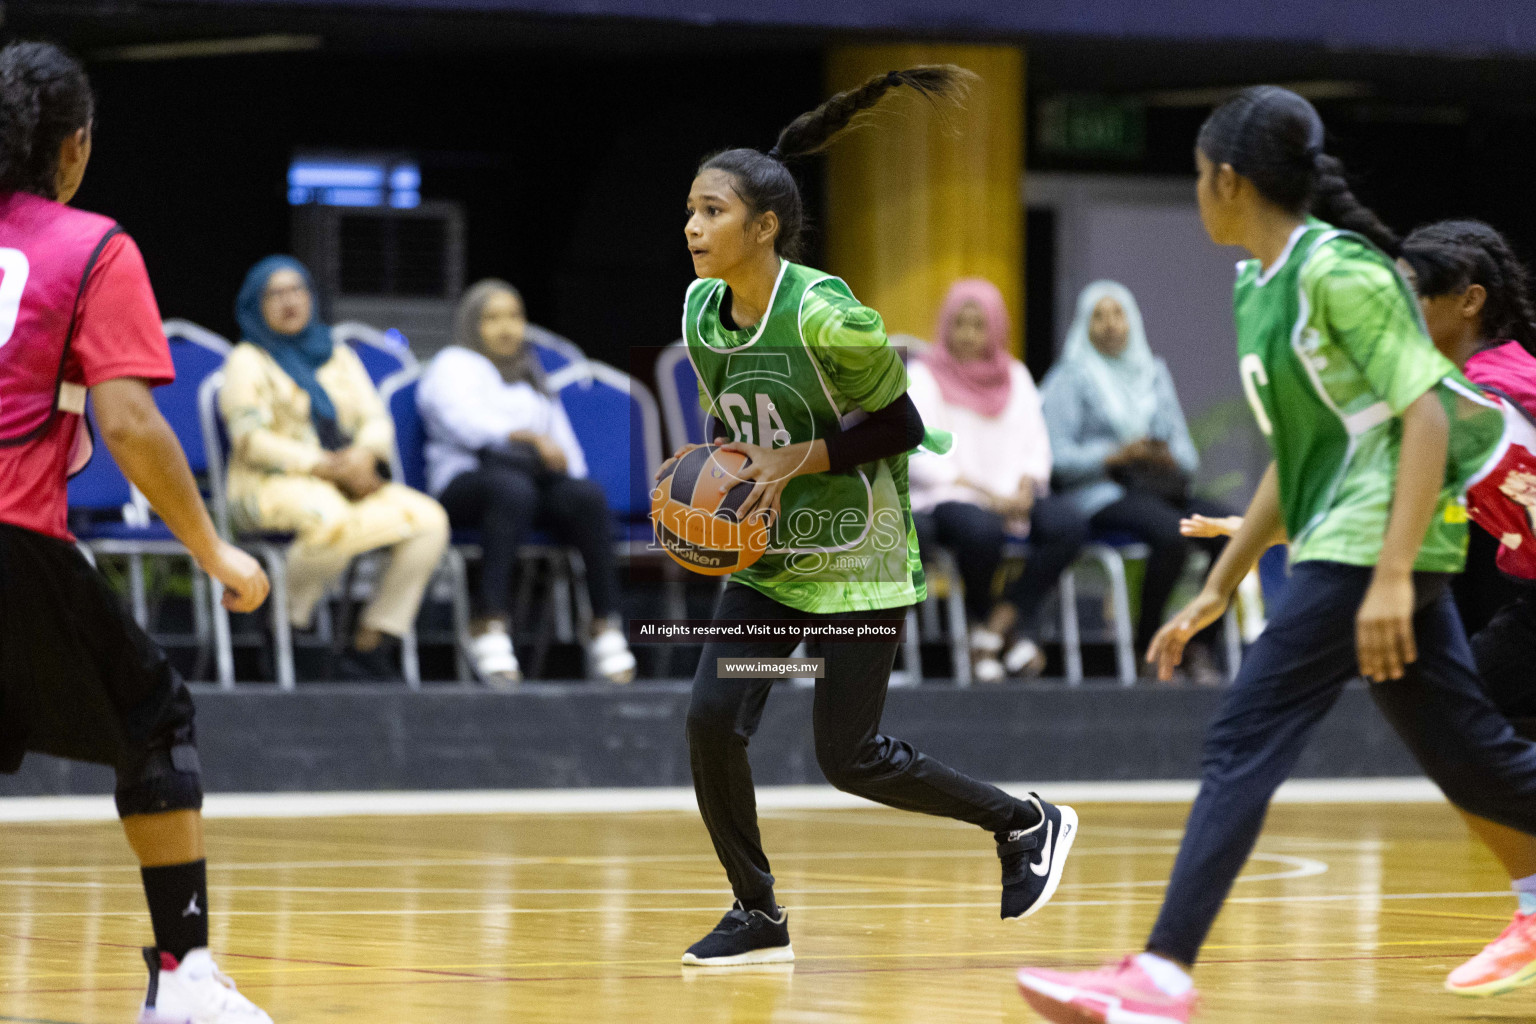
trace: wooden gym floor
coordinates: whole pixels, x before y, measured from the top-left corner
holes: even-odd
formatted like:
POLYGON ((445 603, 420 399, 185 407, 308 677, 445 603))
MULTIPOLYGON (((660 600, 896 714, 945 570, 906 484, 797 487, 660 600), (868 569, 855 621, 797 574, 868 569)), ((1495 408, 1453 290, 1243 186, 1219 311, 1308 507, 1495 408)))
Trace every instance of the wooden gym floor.
MULTIPOLYGON (((1013 988, 1018 964, 1089 966, 1138 948, 1155 914, 1186 812, 1184 804, 1079 804, 1083 830, 1057 900, 1027 924, 997 921, 997 865, 989 837, 962 825, 884 810, 765 811, 762 821, 799 958, 794 965, 721 971, 683 969, 677 957, 727 909, 724 879, 695 813, 210 820, 213 945, 223 968, 281 1024, 663 1022, 667 1024, 947 1024, 1035 1020, 1013 988)), ((1536 988, 1494 1000, 1460 1000, 1439 990, 1445 973, 1500 931, 1513 907, 1505 878, 1444 804, 1276 805, 1258 850, 1216 927, 1197 979, 1207 997, 1201 1020, 1226 1023, 1524 1021, 1536 1018, 1536 988)), ((110 824, 0 824, 0 1021, 118 1024, 134 1019, 144 977, 136 948, 149 936, 138 880, 119 830, 110 824)))

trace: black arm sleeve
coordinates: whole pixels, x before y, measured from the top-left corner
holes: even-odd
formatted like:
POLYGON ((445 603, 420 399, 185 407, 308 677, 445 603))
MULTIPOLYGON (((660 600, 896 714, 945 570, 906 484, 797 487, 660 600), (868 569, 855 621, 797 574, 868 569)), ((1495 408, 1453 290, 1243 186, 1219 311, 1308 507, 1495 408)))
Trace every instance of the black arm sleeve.
POLYGON ((925 428, 920 414, 908 395, 904 393, 898 398, 849 429, 837 432, 826 439, 830 472, 842 472, 853 467, 911 450, 921 444, 925 428))

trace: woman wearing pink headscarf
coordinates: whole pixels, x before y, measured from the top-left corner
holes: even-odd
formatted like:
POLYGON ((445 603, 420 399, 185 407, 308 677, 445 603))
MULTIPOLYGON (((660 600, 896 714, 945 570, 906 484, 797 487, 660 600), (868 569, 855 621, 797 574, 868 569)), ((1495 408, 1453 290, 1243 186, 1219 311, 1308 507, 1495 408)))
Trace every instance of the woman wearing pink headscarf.
POLYGON ((975 679, 996 682, 1009 672, 1035 674, 1043 668, 1044 656, 1030 635, 1038 608, 1085 541, 1088 525, 1072 506, 1049 495, 1052 457, 1040 399, 1028 370, 1007 352, 1008 312, 999 290, 987 280, 967 277, 952 285, 939 314, 934 345, 909 367, 909 395, 927 425, 952 432, 955 442, 949 455, 913 458, 909 465, 912 507, 922 549, 941 545, 953 551, 965 588, 975 679), (1027 534, 1031 545, 1024 572, 994 601, 992 585, 1006 539, 1027 534))

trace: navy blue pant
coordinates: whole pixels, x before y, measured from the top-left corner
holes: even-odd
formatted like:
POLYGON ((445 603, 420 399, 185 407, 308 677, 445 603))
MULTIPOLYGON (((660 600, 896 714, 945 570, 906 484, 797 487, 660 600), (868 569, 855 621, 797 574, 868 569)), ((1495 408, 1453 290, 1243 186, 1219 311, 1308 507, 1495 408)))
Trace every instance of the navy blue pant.
MULTIPOLYGON (((1313 561, 1296 565, 1265 631, 1250 650, 1205 740, 1202 779, 1160 914, 1147 945, 1148 950, 1191 964, 1259 834, 1272 793, 1292 770, 1312 730, 1336 700, 1345 684, 1358 675, 1354 618, 1371 579, 1371 568, 1313 561)), ((1482 690, 1446 577, 1439 574, 1416 574, 1418 605, 1414 620, 1418 657, 1402 679, 1369 686, 1376 704, 1426 772, 1457 807, 1516 829, 1536 834, 1536 745, 1519 737, 1482 690)))

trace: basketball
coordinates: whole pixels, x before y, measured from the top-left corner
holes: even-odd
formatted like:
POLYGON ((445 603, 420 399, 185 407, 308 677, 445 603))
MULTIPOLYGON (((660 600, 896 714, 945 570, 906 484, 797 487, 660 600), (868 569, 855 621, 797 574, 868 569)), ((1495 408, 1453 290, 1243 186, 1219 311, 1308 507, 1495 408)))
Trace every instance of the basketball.
POLYGON ((760 518, 754 516, 750 522, 740 522, 737 512, 753 489, 753 482, 742 480, 739 475, 751 462, 741 453, 720 450, 720 445, 706 445, 689 451, 670 468, 653 490, 651 516, 656 539, 676 562, 689 570, 706 575, 724 575, 753 565, 766 550, 768 530, 760 518))

